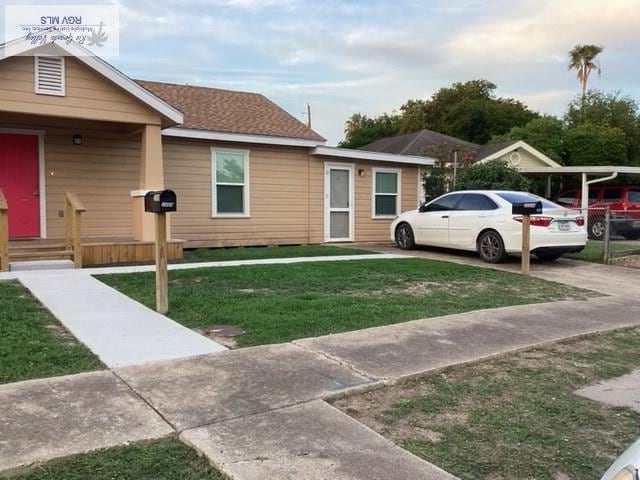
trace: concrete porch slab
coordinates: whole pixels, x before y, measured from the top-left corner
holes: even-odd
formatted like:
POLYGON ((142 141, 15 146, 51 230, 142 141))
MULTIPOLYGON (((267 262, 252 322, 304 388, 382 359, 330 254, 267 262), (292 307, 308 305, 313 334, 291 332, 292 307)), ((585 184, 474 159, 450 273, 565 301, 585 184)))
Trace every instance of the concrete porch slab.
POLYGON ((174 431, 127 386, 110 372, 102 371, 41 380, 36 380, 0 385, 0 473, 57 458, 142 440, 159 438, 170 434, 174 431))
POLYGON ((640 412, 640 368, 629 374, 580 389, 575 392, 578 395, 603 403, 616 407, 624 407, 632 409, 637 412, 640 412))
POLYGON ((169 421, 178 431, 283 407, 317 398, 352 387, 368 383, 372 381, 320 355, 290 344, 282 344, 236 350, 223 353, 167 362, 161 362, 119 369, 117 373, 169 421))
POLYGON ((200 451, 215 465, 236 480, 261 480, 265 479, 292 480, 453 480, 455 477, 407 452, 323 401, 318 400, 312 402, 258 415, 241 418, 183 432, 179 438, 200 451))
POLYGON ((520 348, 531 346, 573 336, 629 326, 640 325, 640 303, 632 303, 620 297, 609 297, 585 301, 569 301, 500 308, 432 318, 320 337, 298 340, 292 343, 337 359, 359 371, 376 378, 396 378, 408 376, 458 363, 470 361, 520 348))

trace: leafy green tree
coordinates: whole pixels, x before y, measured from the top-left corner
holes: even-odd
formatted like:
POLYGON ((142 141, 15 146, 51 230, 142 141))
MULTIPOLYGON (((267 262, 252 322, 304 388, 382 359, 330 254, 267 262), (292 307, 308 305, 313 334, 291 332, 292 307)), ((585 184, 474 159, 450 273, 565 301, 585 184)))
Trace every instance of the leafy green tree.
POLYGON ((505 134, 492 137, 491 143, 499 143, 511 140, 523 140, 555 161, 562 163, 564 155, 564 146, 565 126, 561 120, 551 115, 547 115, 533 119, 523 126, 517 126, 512 128, 505 134))
POLYGON ((401 132, 406 133, 426 128, 471 142, 484 144, 494 135, 505 133, 514 126, 525 124, 538 115, 515 99, 495 97, 496 85, 486 80, 481 79, 464 82, 458 82, 438 90, 427 100, 410 100, 401 107, 401 132))
POLYGON ((595 45, 576 45, 569 53, 569 61, 568 66, 569 70, 576 70, 578 80, 581 87, 581 98, 584 99, 586 94, 587 89, 588 79, 592 71, 596 70, 599 75, 601 72, 601 68, 599 62, 596 57, 604 50, 604 47, 595 45))
POLYGON ((463 168, 459 173, 457 177, 456 190, 506 190, 529 191, 531 187, 531 183, 529 179, 520 174, 517 170, 506 162, 499 160, 493 160, 485 163, 477 163, 463 168))
POLYGON ((640 109, 638 103, 629 96, 623 96, 619 93, 607 93, 590 89, 586 94, 584 98, 576 97, 569 104, 565 116, 565 122, 570 128, 585 123, 603 126, 616 127, 624 132, 628 159, 631 164, 640 165, 640 109))
POLYGON ((401 107, 399 113, 385 114, 372 118, 359 114, 353 114, 346 123, 345 139, 339 146, 356 148, 381 138, 399 133, 409 133, 423 129, 429 129, 475 143, 485 144, 493 135, 503 134, 515 126, 522 126, 539 115, 529 109, 522 103, 514 99, 497 97, 495 93, 496 85, 486 80, 482 79, 456 83, 438 90, 429 99, 423 100, 419 99, 409 100, 401 107))
POLYGON ((443 159, 438 159, 428 171, 423 174, 423 185, 426 198, 423 200, 430 200, 448 192, 450 183, 453 173, 453 169, 443 159))
POLYGON ((345 148, 358 148, 379 139, 394 135, 399 132, 401 119, 399 115, 395 113, 389 114, 385 113, 379 116, 371 118, 358 113, 352 115, 345 124, 345 139, 337 146, 345 148))
POLYGON ((566 164, 571 165, 624 165, 628 164, 627 152, 624 132, 618 128, 588 123, 584 123, 575 127, 567 129, 565 137, 566 164))

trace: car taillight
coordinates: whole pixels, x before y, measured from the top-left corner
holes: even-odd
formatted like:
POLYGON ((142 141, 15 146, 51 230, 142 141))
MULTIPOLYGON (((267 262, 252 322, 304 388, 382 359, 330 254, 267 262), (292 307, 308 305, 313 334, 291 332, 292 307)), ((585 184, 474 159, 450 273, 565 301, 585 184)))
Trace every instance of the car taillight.
MULTIPOLYGON (((530 225, 533 226, 548 227, 553 219, 552 217, 538 216, 530 216, 530 225)), ((522 223, 524 217, 520 216, 516 216, 518 217, 513 217, 514 220, 520 223, 522 223)))
POLYGON ((585 224, 584 219, 585 218, 581 216, 577 216, 575 219, 576 224, 579 226, 583 226, 585 224))

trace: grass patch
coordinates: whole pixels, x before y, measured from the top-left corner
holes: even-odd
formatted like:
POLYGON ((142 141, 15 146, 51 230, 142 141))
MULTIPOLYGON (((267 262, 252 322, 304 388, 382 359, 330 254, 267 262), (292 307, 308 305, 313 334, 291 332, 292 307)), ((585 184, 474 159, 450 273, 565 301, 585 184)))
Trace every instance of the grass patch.
POLYGON ((277 258, 307 257, 316 256, 350 255, 371 254, 375 254, 375 252, 360 249, 341 247, 330 245, 299 245, 295 246, 242 247, 224 248, 202 248, 190 250, 185 250, 183 262, 225 261, 232 260, 244 260, 277 258))
POLYGON ((128 445, 76 456, 57 462, 38 467, 28 473, 12 478, 16 480, 182 480, 222 480, 227 478, 211 468, 205 459, 198 456, 194 450, 175 440, 163 440, 153 442, 128 445))
MULTIPOLYGON (((602 241, 588 240, 586 245, 582 252, 566 254, 564 256, 573 259, 597 263, 603 263, 603 257, 604 247, 602 241)), ((632 243, 616 241, 610 242, 610 251, 612 252, 627 250, 636 250, 640 249, 640 243, 632 243)))
MULTIPOLYGON (((170 317, 190 328, 199 328, 219 324, 240 326, 246 333, 238 338, 238 347, 283 342, 299 338, 335 333, 435 316, 479 309, 573 298, 583 299, 594 293, 559 284, 496 270, 414 258, 401 259, 316 262, 282 265, 263 265, 185 270, 169 272, 170 317)), ((98 276, 101 280, 150 307, 154 305, 154 273, 136 273, 98 276)))
POLYGON ((0 383, 12 382, 29 379, 76 373, 104 368, 99 359, 62 327, 52 314, 37 301, 26 288, 16 281, 1 281, 0 289, 0 383))
POLYGON ((509 355, 494 360, 450 368, 440 373, 335 402, 337 406, 413 453, 441 467, 462 479, 522 479, 555 480, 561 478, 581 480, 599 479, 615 458, 637 438, 640 414, 628 409, 609 407, 572 394, 575 390, 601 380, 622 375, 640 366, 637 349, 640 338, 640 328, 589 337, 509 355))

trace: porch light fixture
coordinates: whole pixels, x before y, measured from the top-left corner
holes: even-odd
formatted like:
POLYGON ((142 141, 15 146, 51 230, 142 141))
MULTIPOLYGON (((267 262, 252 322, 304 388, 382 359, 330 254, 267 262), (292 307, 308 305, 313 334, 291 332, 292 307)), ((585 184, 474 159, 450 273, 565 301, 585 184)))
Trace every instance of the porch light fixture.
POLYGON ((76 145, 82 145, 83 141, 83 137, 82 136, 78 134, 74 134, 73 137, 73 144, 76 145))
POLYGON ((365 170, 363 169, 359 169, 358 172, 358 176, 363 177, 365 174, 365 170))

